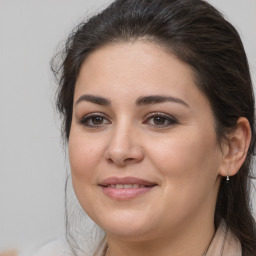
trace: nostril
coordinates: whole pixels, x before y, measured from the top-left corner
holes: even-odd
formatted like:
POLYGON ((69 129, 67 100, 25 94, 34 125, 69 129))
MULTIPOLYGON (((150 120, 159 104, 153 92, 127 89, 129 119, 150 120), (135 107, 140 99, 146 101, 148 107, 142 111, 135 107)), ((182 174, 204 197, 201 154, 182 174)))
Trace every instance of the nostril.
POLYGON ((125 161, 129 162, 134 160, 134 158, 129 158, 125 159, 125 161))
POLYGON ((105 159, 107 160, 107 162, 112 164, 113 163, 115 162, 110 158, 105 159))

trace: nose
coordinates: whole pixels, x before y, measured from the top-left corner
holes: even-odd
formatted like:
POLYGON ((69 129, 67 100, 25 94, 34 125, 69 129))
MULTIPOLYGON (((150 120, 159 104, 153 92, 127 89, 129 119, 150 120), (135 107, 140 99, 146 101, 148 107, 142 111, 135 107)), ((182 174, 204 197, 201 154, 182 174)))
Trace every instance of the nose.
POLYGON ((105 154, 105 159, 110 163, 116 164, 118 166, 123 167, 129 164, 132 164, 137 163, 142 161, 144 157, 144 153, 141 145, 138 136, 135 131, 130 128, 126 127, 120 127, 114 130, 113 130, 108 143, 105 154))

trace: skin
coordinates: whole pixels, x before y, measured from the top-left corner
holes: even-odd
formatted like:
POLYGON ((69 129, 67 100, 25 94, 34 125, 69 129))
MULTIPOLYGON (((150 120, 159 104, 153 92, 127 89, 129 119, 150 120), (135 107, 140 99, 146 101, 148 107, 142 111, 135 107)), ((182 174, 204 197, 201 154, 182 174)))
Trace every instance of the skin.
POLYGON ((168 255, 177 256, 188 255, 195 256, 202 255, 208 246, 214 234, 214 211, 221 175, 234 175, 239 169, 245 157, 250 139, 250 128, 247 120, 242 118, 238 123, 237 129, 229 136, 229 143, 223 143, 221 148, 217 141, 215 130, 215 122, 211 107, 207 99, 196 86, 191 68, 161 47, 149 42, 136 41, 132 43, 122 43, 104 46, 90 54, 83 63, 75 87, 73 113, 69 142, 69 154, 73 185, 77 197, 82 207, 93 220, 106 231, 109 247, 109 255, 168 255), (156 186, 145 193, 130 199, 122 200, 107 196, 99 185, 105 178, 130 176, 153 182, 156 186), (138 98, 153 95, 175 97, 175 101, 137 105, 138 98), (82 95, 92 95, 109 100, 108 106, 94 102, 82 95))
POLYGON ((19 253, 15 250, 11 250, 11 251, 0 252, 0 255, 3 256, 17 256, 18 254, 19 253))

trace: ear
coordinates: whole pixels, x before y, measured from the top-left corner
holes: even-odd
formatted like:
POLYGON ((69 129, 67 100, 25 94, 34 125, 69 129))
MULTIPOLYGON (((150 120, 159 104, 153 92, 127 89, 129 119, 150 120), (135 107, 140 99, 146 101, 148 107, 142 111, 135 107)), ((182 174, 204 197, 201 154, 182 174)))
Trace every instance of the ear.
POLYGON ((223 157, 221 165, 219 169, 219 174, 222 176, 232 176, 236 174, 239 170, 245 160, 247 154, 251 139, 251 130, 249 122, 246 118, 242 117, 240 117, 237 122, 237 124, 235 128, 231 133, 227 135, 228 139, 227 141, 223 142, 222 149, 223 154, 222 159, 223 157))

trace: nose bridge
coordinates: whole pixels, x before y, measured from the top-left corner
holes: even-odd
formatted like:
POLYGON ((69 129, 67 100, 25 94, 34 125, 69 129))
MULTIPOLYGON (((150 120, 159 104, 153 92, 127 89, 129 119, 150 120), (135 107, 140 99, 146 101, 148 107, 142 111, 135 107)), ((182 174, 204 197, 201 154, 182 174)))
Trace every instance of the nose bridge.
POLYGON ((137 127, 128 119, 122 118, 114 125, 112 130, 108 145, 106 150, 106 154, 107 160, 118 165, 124 165, 128 163, 141 161, 143 157, 142 147, 139 142, 137 134, 137 127))

